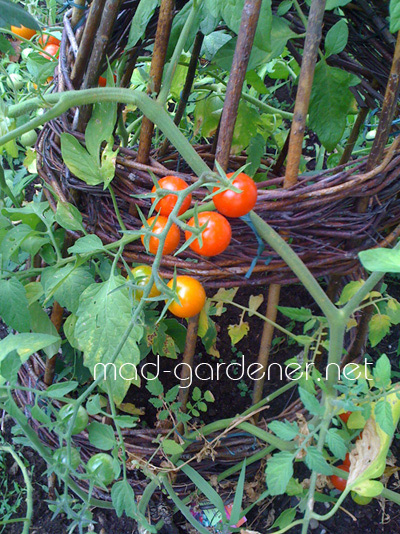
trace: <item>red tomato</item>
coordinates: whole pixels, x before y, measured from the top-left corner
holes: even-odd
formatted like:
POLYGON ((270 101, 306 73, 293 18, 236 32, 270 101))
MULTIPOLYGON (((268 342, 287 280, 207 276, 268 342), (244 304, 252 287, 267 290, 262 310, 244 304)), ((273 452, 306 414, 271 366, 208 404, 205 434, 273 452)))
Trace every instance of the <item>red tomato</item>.
MULTIPOLYGON (((233 181, 232 184, 243 192, 237 193, 233 191, 229 190, 216 194, 213 198, 214 204, 219 212, 228 217, 240 217, 252 210, 256 203, 257 197, 257 188, 253 179, 244 173, 240 173, 233 181)), ((229 173, 226 177, 231 178, 234 173, 229 173)), ((219 187, 215 187, 213 191, 214 192, 218 191, 219 187)))
POLYGON ((20 27, 11 25, 11 31, 20 37, 29 40, 36 34, 36 30, 25 27, 21 25, 20 27))
MULTIPOLYGON (((170 254, 178 247, 180 239, 180 234, 178 226, 175 224, 173 224, 167 234, 162 254, 166 255, 170 254)), ((147 222, 150 227, 152 227, 152 233, 159 234, 163 231, 168 221, 167 217, 159 216, 149 218, 147 222), (152 225, 156 219, 154 226, 152 225)), ((156 254, 158 249, 159 240, 156 236, 151 236, 149 243, 149 252, 152 254, 156 254)), ((142 234, 141 239, 144 246, 144 237, 142 234)), ((142 226, 142 230, 146 227, 142 226)))
MULTIPOLYGON (((172 313, 176 316, 182 318, 188 318, 196 315, 203 309, 206 299, 206 293, 201 283, 197 280, 189 276, 182 275, 176 277, 176 291, 180 302, 172 302, 168 309, 172 313)), ((173 279, 167 284, 172 290, 173 286, 173 279)))
MULTIPOLYGON (((107 83, 107 81, 106 77, 102 76, 100 76, 98 81, 98 85, 101 87, 106 87, 107 83)), ((113 75, 114 81, 115 83, 116 81, 116 76, 115 74, 113 75)))
MULTIPOLYGON (((180 191, 186 189, 188 186, 184 180, 175 176, 166 176, 158 181, 158 184, 161 189, 172 191, 180 191)), ((155 208, 162 216, 168 216, 174 208, 177 201, 177 195, 171 194, 160 199, 157 203, 155 208)), ((182 215, 189 208, 191 201, 191 194, 188 194, 185 198, 177 215, 182 215)), ((156 190, 156 185, 151 189, 153 194, 156 190)), ((152 203, 156 200, 153 198, 152 203)))
POLYGON ((339 418, 345 423, 347 424, 349 418, 352 412, 350 411, 349 411, 339 414, 339 418))
POLYGON ((59 46, 61 41, 57 38, 51 35, 42 34, 41 36, 38 40, 38 44, 43 48, 51 44, 58 46, 59 46))
POLYGON ((49 55, 54 57, 54 59, 57 55, 59 50, 59 45, 53 44, 49 44, 44 47, 43 51, 48 53, 46 54, 40 51, 40 55, 41 55, 47 59, 50 60, 49 55))
POLYGON ((348 466, 350 466, 350 460, 349 453, 347 453, 343 462, 343 465, 348 466))
MULTIPOLYGON (((190 244, 190 248, 197 253, 204 256, 214 256, 223 252, 228 246, 231 240, 231 227, 228 221, 221 214, 214 212, 203 212, 198 214, 198 223, 200 227, 207 223, 206 227, 201 233, 203 245, 201 247, 198 239, 196 239, 190 244)), ((185 234, 186 241, 192 236, 192 232, 186 229, 185 234)), ((196 226, 194 217, 189 220, 188 225, 194 227, 196 226)))
MULTIPOLYGON (((330 475, 330 479, 335 488, 341 492, 345 490, 347 483, 347 479, 342 478, 336 475, 332 475, 331 477, 330 475)), ((350 467, 347 465, 343 464, 336 467, 346 472, 349 472, 350 467)))

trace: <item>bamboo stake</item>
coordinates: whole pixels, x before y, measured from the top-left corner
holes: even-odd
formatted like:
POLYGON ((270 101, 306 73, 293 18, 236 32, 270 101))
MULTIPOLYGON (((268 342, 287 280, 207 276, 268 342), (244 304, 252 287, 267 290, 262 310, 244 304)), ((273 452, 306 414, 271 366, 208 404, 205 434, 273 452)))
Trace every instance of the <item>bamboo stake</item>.
POLYGON ((75 6, 73 7, 71 19, 71 24, 74 29, 83 16, 85 11, 84 7, 85 7, 86 0, 74 0, 74 2, 75 6))
MULTIPOLYGON (((196 73, 197 66, 202 44, 205 36, 200 32, 198 32, 195 39, 185 82, 174 118, 174 124, 179 125, 186 107, 191 91, 196 73)), ((159 157, 163 156, 167 151, 170 144, 168 138, 166 138, 159 151, 159 157)))
MULTIPOLYGON (((150 76, 151 80, 148 89, 149 94, 153 93, 158 94, 160 90, 165 61, 171 29, 175 0, 162 0, 160 8, 153 53, 150 70, 150 76)), ((151 147, 154 124, 147 118, 143 117, 139 142, 137 161, 144 164, 148 163, 151 147)))
MULTIPOLYGON (((325 0, 312 0, 309 15, 303 55, 295 104, 293 121, 290 132, 287 164, 284 184, 284 188, 289 188, 297 183, 303 141, 314 74, 322 32, 322 25, 325 6, 325 0)), ((265 322, 258 357, 258 362, 261 366, 260 370, 256 377, 253 393, 253 404, 259 402, 262 396, 266 370, 268 363, 274 328, 265 322)), ((266 317, 275 322, 279 302, 281 285, 272 283, 269 288, 266 317)))

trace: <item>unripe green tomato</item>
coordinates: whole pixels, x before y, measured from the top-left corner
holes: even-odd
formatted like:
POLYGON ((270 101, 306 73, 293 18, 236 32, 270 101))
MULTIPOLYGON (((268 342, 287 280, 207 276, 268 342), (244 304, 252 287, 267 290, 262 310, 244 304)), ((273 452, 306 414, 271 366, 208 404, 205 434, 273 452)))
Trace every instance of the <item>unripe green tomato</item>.
MULTIPOLYGON (((68 465, 68 456, 67 447, 63 447, 56 450, 53 455, 54 459, 58 462, 66 466, 68 465)), ((79 453, 77 449, 72 448, 71 451, 70 466, 75 470, 79 466, 81 462, 81 458, 79 453)))
POLYGON ((375 129, 366 133, 366 140, 374 140, 376 136, 377 130, 375 129))
POLYGON ((20 90, 24 85, 23 77, 20 74, 16 73, 10 73, 7 79, 7 83, 10 88, 15 88, 16 90, 20 90))
POLYGON ((20 141, 23 146, 28 147, 35 145, 37 138, 37 134, 35 130, 30 130, 32 131, 27 132, 21 136, 20 141))
MULTIPOLYGON (((79 406, 77 414, 74 425, 72 430, 72 434, 78 434, 83 431, 86 427, 89 419, 86 410, 81 406, 79 406)), ((72 417, 74 410, 74 406, 71 404, 66 404, 60 409, 59 414, 59 418, 63 425, 68 426, 68 422, 72 417)))
POLYGON ((360 505, 365 505, 369 504, 372 500, 372 497, 368 497, 362 496, 353 491, 351 491, 351 496, 354 502, 360 505))
POLYGON ((113 457, 106 453, 98 453, 91 457, 87 463, 87 469, 90 473, 95 475, 98 481, 107 486, 115 479, 115 475, 113 463, 114 463, 113 457))

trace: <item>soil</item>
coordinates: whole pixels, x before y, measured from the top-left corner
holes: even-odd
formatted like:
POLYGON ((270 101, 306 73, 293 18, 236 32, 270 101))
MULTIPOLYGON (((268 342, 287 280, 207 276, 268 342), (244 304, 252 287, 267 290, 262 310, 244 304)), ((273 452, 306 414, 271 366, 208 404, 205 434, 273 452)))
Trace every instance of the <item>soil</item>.
MULTIPOLYGON (((359 506, 349 498, 345 499, 344 505, 332 519, 321 524, 315 523, 309 531, 318 534, 342 534, 375 533, 388 534, 400 532, 400 508, 393 503, 374 500, 367 506, 359 506)), ((207 360, 215 369, 218 362, 230 363, 234 360, 239 361, 243 353, 246 367, 256 361, 262 329, 262 321, 254 316, 244 318, 250 325, 249 334, 238 343, 236 349, 232 349, 231 341, 227 333, 229 324, 238 324, 241 311, 230 306, 223 315, 217 319, 220 326, 217 347, 220 352, 220 360, 207 356, 201 342, 197 346, 195 361, 196 365, 207 360)), ((55 518, 47 506, 47 482, 45 462, 30 448, 24 446, 21 451, 31 472, 34 489, 34 512, 30 534, 67 534, 70 521, 62 513, 55 518)), ((216 401, 201 418, 205 422, 232 416, 245 410, 251 403, 251 382, 247 377, 239 388, 223 372, 219 381, 206 382, 194 377, 193 386, 198 385, 204 391, 206 387, 212 391, 216 401)), ((297 498, 284 495, 265 501, 247 516, 246 529, 265 533, 282 511, 298 504, 297 498)), ((127 517, 118 518, 114 512, 105 510, 93 510, 93 532, 100 534, 118 534, 136 532, 135 522, 127 517)), ((318 310, 309 296, 298 286, 282 287, 281 306, 310 307, 318 314, 318 310)), ((386 351, 397 371, 398 364, 395 358, 398 341, 398 333, 394 330, 379 346, 379 351, 369 351, 374 358, 386 351)), ((129 401, 147 408, 143 421, 153 426, 155 412, 148 408, 146 389, 131 389, 129 401)), ((299 347, 282 342, 275 345, 271 360, 281 363, 299 352, 299 347)), ((277 415, 295 398, 294 390, 273 403, 268 412, 268 417, 277 415)), ((242 288, 234 300, 246 306, 251 295, 267 293, 266 288, 252 289, 242 288)), ((188 532, 188 525, 180 514, 175 514, 174 519, 176 527, 164 528, 164 533, 188 532)), ((284 383, 280 379, 278 371, 274 370, 265 385, 266 395, 284 383)), ((9 466, 10 480, 24 487, 24 482, 20 471, 11 469, 13 462, 10 456, 7 460, 9 466)), ((3 436, 4 440, 12 443, 12 421, 7 419, 3 436)), ((2 531, 7 534, 21 534, 22 524, 11 524, 2 531)), ((309 475, 303 464, 296 464, 297 470, 294 476, 304 479, 309 475)), ((161 369, 170 369, 178 362, 164 358, 161 369)), ((391 449, 396 459, 400 453, 399 442, 395 441, 391 449)), ((398 491, 396 475, 390 478, 389 488, 398 491)), ((173 386, 177 381, 170 377, 164 384, 165 390, 173 386)), ((315 511, 326 513, 325 504, 317 503, 315 511)), ((392 293, 399 298, 399 285, 395 280, 392 293)), ((284 326, 290 321, 280 315, 277 321, 284 326)), ((0 337, 6 335, 8 331, 0 324, 0 337)), ((24 516, 25 504, 18 509, 20 517, 24 516)), ((300 533, 300 528, 289 531, 295 534, 300 533)), ((264 469, 261 465, 259 473, 261 478, 264 469)), ((265 302, 259 310, 264 312, 265 302)), ((258 480, 256 475, 252 482, 258 480)))

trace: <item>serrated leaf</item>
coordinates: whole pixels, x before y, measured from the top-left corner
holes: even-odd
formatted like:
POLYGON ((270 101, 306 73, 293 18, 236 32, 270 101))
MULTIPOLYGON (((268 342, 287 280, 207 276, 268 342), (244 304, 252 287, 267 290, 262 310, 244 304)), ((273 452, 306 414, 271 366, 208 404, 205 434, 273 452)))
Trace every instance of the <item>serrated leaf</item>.
POLYGON ((390 18, 390 32, 395 33, 400 29, 400 0, 390 0, 389 8, 390 18))
POLYGON ((390 384, 391 376, 391 364, 389 359, 386 354, 382 354, 377 361, 373 370, 373 375, 375 382, 376 387, 386 388, 390 384))
POLYGON ((118 517, 121 517, 124 512, 128 517, 135 518, 136 516, 136 502, 134 492, 132 488, 127 480, 122 480, 114 483, 111 490, 111 497, 113 506, 118 517))
POLYGON ((297 308, 289 307, 277 306, 277 309, 284 315, 288 317, 293 320, 301 322, 307 322, 312 318, 312 314, 311 310, 304 308, 297 308))
MULTIPOLYGON (((98 365, 97 372, 101 371, 101 364, 107 364, 131 322, 132 304, 127 287, 114 291, 127 281, 121 276, 111 276, 107 282, 91 284, 81 295, 79 308, 76 313, 78 318, 76 324, 74 333, 79 345, 84 350, 84 363, 94 375, 96 365, 98 365)), ((131 331, 127 339, 115 361, 115 367, 118 372, 107 380, 114 400, 118 405, 122 402, 131 383, 138 383, 134 372, 140 360, 140 352, 138 346, 143 334, 143 328, 136 324, 131 331), (128 371, 121 372, 125 363, 128 367, 128 371), (126 380, 127 376, 132 377, 126 380)))
POLYGON ((89 440, 92 445, 97 448, 101 450, 110 450, 116 445, 116 441, 113 429, 110 425, 103 424, 96 421, 91 423, 88 427, 89 440))
POLYGON ((299 434, 299 430, 298 426, 296 422, 291 423, 288 421, 272 421, 268 426, 270 430, 276 434, 280 438, 284 440, 292 440, 299 434))
POLYGON ((158 0, 141 0, 135 10, 134 16, 133 16, 127 44, 126 46, 126 50, 129 50, 135 46, 142 37, 149 22, 158 4, 158 0))
POLYGON ((309 111, 309 126, 314 130, 323 146, 329 151, 333 151, 341 139, 345 129, 347 116, 354 102, 354 98, 349 88, 359 83, 359 79, 354 75, 338 68, 329 66, 325 60, 321 60, 316 66, 309 111))
POLYGON ((319 416, 323 415, 324 411, 323 407, 315 396, 303 388, 299 386, 299 392, 300 398, 305 407, 310 414, 314 415, 319 416))
POLYGON ((73 246, 68 248, 68 252, 71 254, 82 254, 95 252, 99 252, 104 250, 103 244, 100 238, 97 235, 93 234, 92 235, 88 235, 78 239, 73 246))
POLYGON ((395 299, 392 298, 387 301, 386 308, 386 313, 389 317, 392 324, 396 325, 400 323, 400 303, 395 299))
POLYGON ((54 336, 45 334, 29 333, 24 333, 20 334, 14 335, 11 334, 0 341, 0 362, 9 352, 16 351, 20 357, 22 364, 34 353, 54 343, 58 342, 58 338, 54 336))
POLYGON ((395 249, 377 248, 363 251, 358 254, 360 260, 364 268, 371 272, 394 273, 400 273, 400 250, 395 249))
POLYGON ((347 284, 346 285, 343 289, 339 300, 336 304, 340 306, 346 304, 357 292, 363 285, 365 283, 362 279, 357 281, 352 281, 347 284))
POLYGON ((30 330, 30 317, 28 309, 28 302, 25 289, 21 282, 14 278, 7 280, 0 280, 0 316, 5 323, 12 328, 20 332, 25 332, 30 330))
POLYGON ((392 436, 395 429, 394 426, 391 404, 387 401, 382 399, 376 403, 374 412, 376 421, 384 432, 390 436, 392 436))
POLYGON ((55 217, 56 222, 62 227, 68 230, 84 231, 82 220, 82 215, 76 207, 71 204, 67 202, 63 202, 59 201, 57 204, 57 209, 55 217))
POLYGON ((319 473, 327 476, 332 474, 332 470, 331 466, 327 463, 322 454, 316 447, 312 446, 307 448, 307 453, 305 458, 305 462, 309 469, 315 471, 319 473))
POLYGON ((347 44, 349 32, 346 20, 341 18, 335 25, 331 27, 326 36, 325 41, 325 51, 326 53, 325 58, 335 54, 338 54, 343 51, 347 44))
POLYGON ((79 179, 92 186, 100 184, 103 182, 103 178, 100 172, 99 163, 79 142, 74 136, 65 132, 60 135, 61 143, 61 149, 64 162, 70 171, 79 179))
POLYGON ((376 313, 378 314, 373 315, 369 322, 369 330, 368 337, 372 347, 376 346, 385 336, 389 333, 391 324, 390 319, 387 315, 376 313))
POLYGON ((228 328, 228 334, 230 338, 233 345, 235 345, 249 333, 250 327, 248 323, 244 321, 237 325, 229 325, 228 328))
POLYGON ((46 389, 46 395, 52 398, 59 399, 67 395, 72 391, 76 389, 79 383, 75 381, 67 381, 69 382, 64 382, 53 384, 46 389))
POLYGON ((275 521, 270 528, 275 528, 284 529, 292 523, 296 515, 296 509, 294 508, 290 508, 285 510, 278 516, 278 517, 275 521))
POLYGON ((293 462, 294 458, 293 454, 287 451, 282 451, 275 454, 270 458, 268 459, 266 469, 266 481, 268 489, 271 495, 280 495, 284 493, 289 482, 293 475, 293 462))
POLYGON ((344 460, 347 453, 347 448, 344 440, 337 429, 331 428, 328 432, 326 436, 326 441, 329 448, 333 454, 336 458, 344 460))
POLYGON ((165 453, 169 455, 173 455, 180 454, 184 451, 183 447, 178 443, 173 440, 169 439, 164 439, 162 442, 162 448, 165 453))
POLYGON ((73 265, 68 265, 59 269, 48 270, 44 282, 45 290, 47 295, 52 294, 58 303, 72 313, 76 313, 79 305, 79 299, 84 290, 94 282, 94 278, 88 266, 82 266, 76 267, 73 265))

